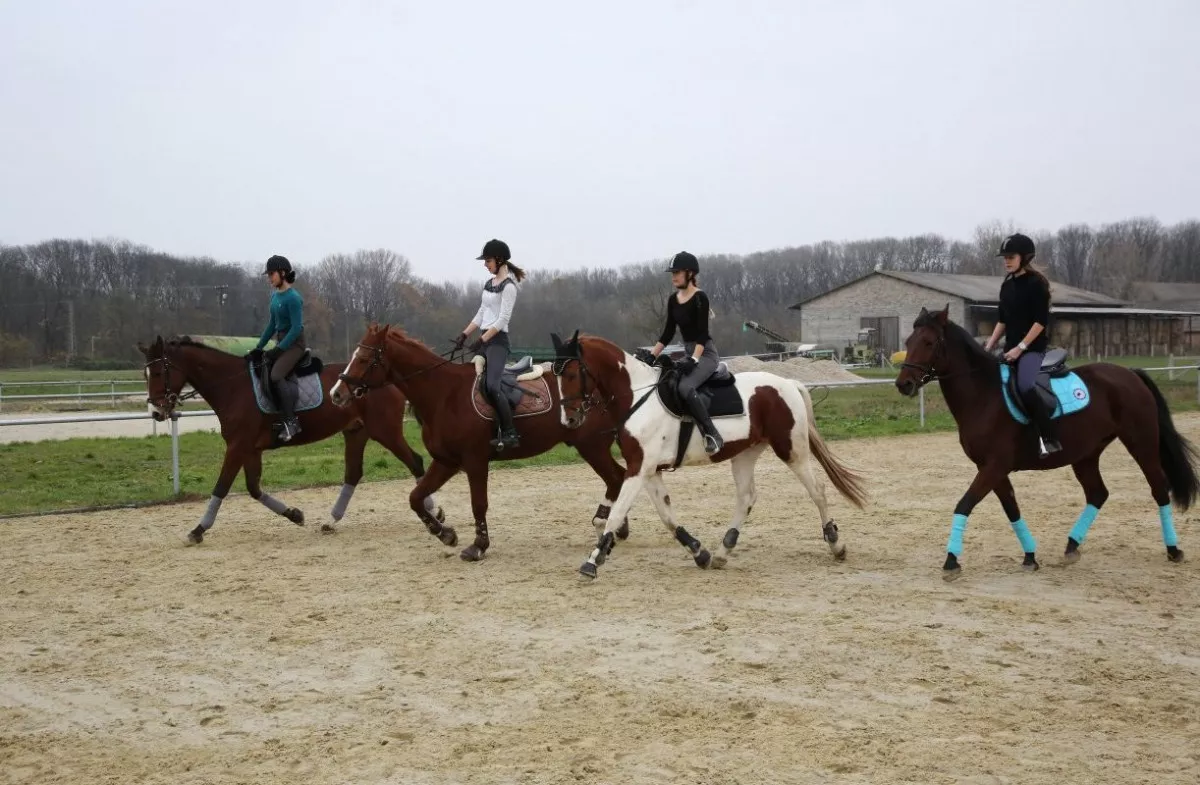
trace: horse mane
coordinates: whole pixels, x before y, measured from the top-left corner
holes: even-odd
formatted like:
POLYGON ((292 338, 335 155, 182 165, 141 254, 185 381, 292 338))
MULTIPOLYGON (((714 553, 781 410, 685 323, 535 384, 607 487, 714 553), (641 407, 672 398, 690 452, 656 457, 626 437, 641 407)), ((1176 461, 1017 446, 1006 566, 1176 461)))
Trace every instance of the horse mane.
POLYGON ((174 335, 164 341, 165 346, 172 348, 180 348, 187 347, 200 349, 219 354, 220 355, 230 357, 236 357, 238 356, 195 339, 188 335, 174 335))
POLYGON ((930 327, 943 332, 949 344, 957 346, 965 350, 968 362, 973 368, 993 371, 998 379, 1000 362, 995 356, 985 350, 979 343, 965 328, 948 318, 944 326, 936 319, 936 313, 926 311, 920 315, 914 323, 914 327, 930 327))

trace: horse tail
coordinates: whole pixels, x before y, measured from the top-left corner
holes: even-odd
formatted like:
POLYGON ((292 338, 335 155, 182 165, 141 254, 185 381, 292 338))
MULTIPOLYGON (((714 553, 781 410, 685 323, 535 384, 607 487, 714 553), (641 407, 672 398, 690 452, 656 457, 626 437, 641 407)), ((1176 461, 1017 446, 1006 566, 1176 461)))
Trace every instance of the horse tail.
POLYGON ((1181 511, 1187 510, 1196 499, 1200 489, 1200 483, 1196 471, 1197 452, 1195 447, 1177 431, 1166 400, 1157 386, 1145 371, 1135 368, 1136 373, 1151 392, 1155 400, 1158 415, 1159 433, 1159 458, 1168 481, 1171 494, 1175 503, 1181 511))
POLYGON ((808 438, 809 448, 830 479, 835 488, 848 500, 860 509, 864 507, 867 498, 862 476, 850 469, 832 454, 816 426, 811 396, 806 386, 798 380, 792 380, 804 401, 808 419, 808 438))

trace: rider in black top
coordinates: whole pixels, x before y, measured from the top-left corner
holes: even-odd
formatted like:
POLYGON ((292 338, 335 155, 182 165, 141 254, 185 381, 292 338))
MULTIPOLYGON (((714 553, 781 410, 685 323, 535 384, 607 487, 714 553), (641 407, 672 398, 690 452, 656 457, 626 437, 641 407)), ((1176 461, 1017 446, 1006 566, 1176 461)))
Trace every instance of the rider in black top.
POLYGON ((687 355, 680 365, 681 377, 678 386, 679 395, 700 427, 707 453, 712 454, 723 448, 723 440, 713 423, 703 400, 696 391, 717 369, 720 358, 708 330, 710 306, 706 294, 696 286, 696 277, 699 271, 698 259, 692 254, 686 251, 676 254, 668 271, 672 273, 672 281, 677 291, 669 297, 666 304, 667 318, 663 332, 652 351, 639 350, 638 359, 652 364, 679 330, 684 341, 687 355))
POLYGON ((984 348, 990 352, 1003 334, 1005 341, 1005 360, 1015 366, 1017 388, 1026 408, 1031 414, 1040 438, 1040 454, 1043 458, 1062 449, 1056 438, 1053 420, 1036 391, 1035 385, 1048 344, 1048 334, 1050 323, 1050 288, 1048 279, 1031 264, 1036 252, 1034 241, 1026 235, 1017 233, 1004 240, 997 255, 1003 257, 1007 274, 1001 286, 997 323, 984 348))

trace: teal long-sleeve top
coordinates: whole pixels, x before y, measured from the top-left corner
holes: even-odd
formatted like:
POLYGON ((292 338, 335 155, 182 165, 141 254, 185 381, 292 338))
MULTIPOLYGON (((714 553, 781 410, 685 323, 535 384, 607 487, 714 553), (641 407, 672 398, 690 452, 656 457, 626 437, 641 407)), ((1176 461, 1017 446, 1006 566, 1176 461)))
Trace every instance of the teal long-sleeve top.
POLYGON ((291 347, 300 335, 303 328, 302 313, 303 299, 294 287, 273 293, 270 304, 270 320, 259 341, 257 348, 262 350, 273 336, 281 332, 286 334, 276 343, 279 348, 285 350, 291 347))

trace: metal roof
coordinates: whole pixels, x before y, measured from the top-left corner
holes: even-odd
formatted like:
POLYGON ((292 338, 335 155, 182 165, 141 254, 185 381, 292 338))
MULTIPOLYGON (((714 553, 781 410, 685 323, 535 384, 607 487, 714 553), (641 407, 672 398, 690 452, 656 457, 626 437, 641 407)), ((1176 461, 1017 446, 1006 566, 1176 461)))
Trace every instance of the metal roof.
MULTIPOLYGON (((1114 308, 1110 307, 1052 306, 1050 313, 1074 315, 1110 315, 1179 317, 1200 316, 1200 311, 1190 310, 1172 310, 1134 306, 1114 308)), ((998 306, 994 304, 970 304, 966 306, 973 311, 995 311, 998 306)))
MULTIPOLYGON (((1003 276, 993 276, 927 273, 887 270, 879 270, 830 290, 797 303, 789 308, 795 309, 874 275, 881 275, 963 299, 970 303, 997 303, 1003 276)), ((1106 306, 1119 308, 1125 305, 1120 300, 1095 292, 1080 289, 1051 281, 1051 299, 1053 304, 1106 306)))

